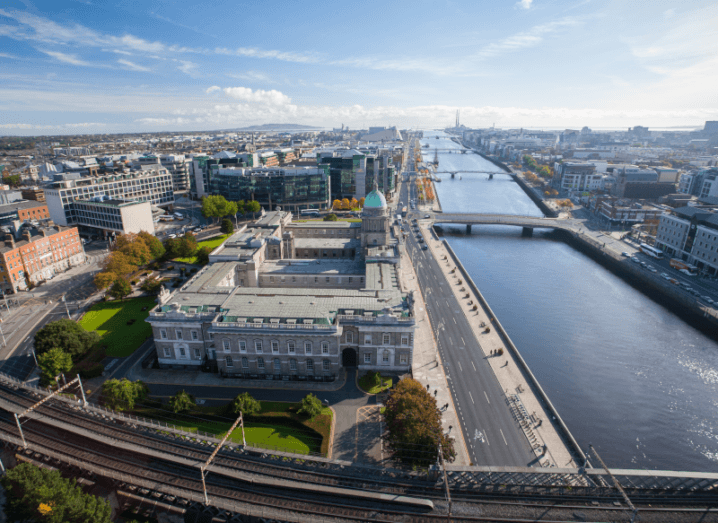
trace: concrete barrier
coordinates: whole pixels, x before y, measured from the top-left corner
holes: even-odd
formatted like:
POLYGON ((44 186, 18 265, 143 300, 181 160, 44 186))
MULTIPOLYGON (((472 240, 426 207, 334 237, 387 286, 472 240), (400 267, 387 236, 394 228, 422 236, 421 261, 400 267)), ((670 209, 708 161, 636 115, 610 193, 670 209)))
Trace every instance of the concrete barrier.
POLYGON ((570 431, 525 361, 476 285, 451 247, 446 240, 442 240, 444 245, 467 282, 474 292, 484 309, 494 321, 493 322, 494 326, 501 337, 505 345, 511 350, 521 369, 524 373, 527 381, 538 395, 559 426, 559 432, 568 443, 568 447, 572 449, 584 463, 586 460, 586 456, 570 432, 570 431))

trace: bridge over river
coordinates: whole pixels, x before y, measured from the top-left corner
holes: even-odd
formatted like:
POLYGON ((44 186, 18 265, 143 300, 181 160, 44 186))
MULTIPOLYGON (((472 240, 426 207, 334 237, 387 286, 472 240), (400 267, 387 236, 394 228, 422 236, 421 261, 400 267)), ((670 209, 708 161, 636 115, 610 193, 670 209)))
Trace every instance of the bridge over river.
POLYGON ((472 225, 504 225, 522 227, 524 234, 531 235, 534 228, 538 228, 559 229, 574 233, 579 232, 583 226, 582 220, 510 215, 496 214, 466 213, 440 213, 430 212, 425 214, 435 224, 465 224, 467 228, 467 232, 471 232, 472 225))

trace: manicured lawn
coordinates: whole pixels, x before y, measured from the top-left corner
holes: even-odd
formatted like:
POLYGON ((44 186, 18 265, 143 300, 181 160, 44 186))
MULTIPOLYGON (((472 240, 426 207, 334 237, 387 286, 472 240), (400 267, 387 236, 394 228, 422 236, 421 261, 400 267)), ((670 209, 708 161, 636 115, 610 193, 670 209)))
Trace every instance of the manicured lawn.
POLYGON ((366 374, 360 378, 359 378, 358 382, 361 389, 371 394, 377 394, 392 387, 393 381, 392 377, 381 377, 382 385, 375 385, 372 374, 366 374))
MULTIPOLYGON (((212 250, 217 247, 228 238, 231 234, 223 234, 223 235, 203 241, 199 242, 197 249, 204 247, 208 247, 212 250)), ((196 264, 196 256, 192 256, 187 258, 176 258, 172 261, 183 263, 196 264)))
POLYGON ((107 346, 106 355, 120 357, 131 355, 151 334, 151 326, 143 320, 149 316, 149 310, 156 305, 155 299, 151 297, 142 297, 119 301, 103 302, 93 305, 78 323, 87 331, 96 331, 101 337, 101 344, 107 346), (132 319, 136 321, 131 325, 126 324, 132 319), (147 307, 146 311, 141 311, 143 307, 147 307))
MULTIPOLYGON (((295 413, 300 404, 277 402, 261 402, 262 409, 258 415, 244 418, 246 445, 257 447, 302 454, 318 454, 327 455, 332 421, 332 411, 327 407, 318 415, 310 419, 295 413)), ((181 427, 190 432, 202 431, 214 435, 219 438, 223 437, 234 421, 229 420, 221 407, 212 407, 198 406, 190 412, 176 415, 164 409, 155 409, 141 408, 134 411, 136 415, 160 420, 181 427)), ((242 443, 241 427, 233 431, 229 439, 237 443, 242 443)))

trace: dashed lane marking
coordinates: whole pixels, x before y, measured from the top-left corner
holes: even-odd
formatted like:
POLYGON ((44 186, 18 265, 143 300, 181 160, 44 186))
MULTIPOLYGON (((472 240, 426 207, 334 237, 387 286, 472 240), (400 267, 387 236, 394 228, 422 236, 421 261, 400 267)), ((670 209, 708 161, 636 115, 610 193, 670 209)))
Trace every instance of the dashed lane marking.
POLYGON ((487 402, 488 403, 490 404, 489 398, 488 397, 486 391, 484 391, 484 392, 487 402))
POLYGON ((506 446, 508 446, 508 444, 504 435, 500 427, 500 430, 501 434, 506 446))
POLYGON ((476 368, 473 361, 471 361, 473 367, 475 372, 478 370, 476 368))
POLYGON ((472 404, 475 404, 473 397, 470 391, 469 394, 469 395, 472 401, 472 404))

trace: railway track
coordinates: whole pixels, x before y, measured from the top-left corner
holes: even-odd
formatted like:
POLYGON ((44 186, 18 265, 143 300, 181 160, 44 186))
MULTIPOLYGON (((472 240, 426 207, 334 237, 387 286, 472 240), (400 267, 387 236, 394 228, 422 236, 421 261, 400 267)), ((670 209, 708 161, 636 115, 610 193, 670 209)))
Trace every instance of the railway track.
MULTIPOLYGON (((129 476, 132 471, 141 470, 152 465, 142 477, 151 478, 155 483, 200 493, 198 464, 204 462, 214 448, 165 437, 89 416, 62 403, 48 403, 38 409, 37 414, 48 419, 29 422, 25 425, 32 428, 32 443, 48 450, 63 444, 67 457, 83 452, 88 462, 129 476), (159 459, 145 454, 123 453, 121 460, 117 447, 100 443, 94 438, 79 435, 75 432, 53 428, 49 431, 53 418, 78 427, 94 435, 142 446, 175 459, 159 459), (104 452, 89 450, 102 445, 113 450, 104 452), (83 446, 68 441, 83 440, 83 446), (191 463, 178 463, 176 458, 181 458, 191 463), (193 474, 197 481, 189 479, 193 474), (46 427, 41 430, 34 425, 46 427)), ((208 489, 219 499, 235 500, 237 492, 259 496, 258 492, 250 492, 245 485, 261 485, 265 496, 270 484, 284 480, 303 483, 312 487, 302 489, 302 500, 286 495, 287 489, 267 499, 252 499, 251 504, 269 509, 294 504, 302 511, 309 491, 329 493, 336 488, 347 499, 358 498, 364 506, 368 503, 403 505, 401 511, 375 507, 367 513, 367 507, 323 499, 319 505, 329 507, 323 512, 313 508, 307 513, 332 515, 332 507, 339 506, 348 520, 396 521, 400 516, 403 521, 435 521, 435 514, 416 514, 417 505, 427 511, 431 500, 436 505, 432 512, 445 510, 443 486, 417 480, 417 483, 351 477, 351 471, 344 477, 322 472, 299 470, 236 452, 221 452, 216 458, 214 467, 245 475, 243 481, 223 473, 211 473, 208 477, 208 489), (365 510, 356 517, 348 512, 365 510), (391 502, 389 498, 406 502, 391 502)), ((625 508, 611 505, 620 499, 616 494, 609 497, 593 495, 548 496, 544 494, 522 495, 525 499, 517 502, 515 493, 488 492, 476 493, 452 492, 457 520, 464 518, 468 521, 522 521, 518 518, 500 519, 501 512, 544 513, 543 520, 555 513, 557 521, 576 520, 567 513, 613 514, 611 518, 600 517, 596 520, 624 520, 625 508), (488 520, 477 513, 493 513, 488 520), (508 495, 514 496, 513 502, 502 498, 508 495), (464 517, 457 512, 468 512, 464 517)), ((656 499, 631 497, 635 504, 644 504, 640 513, 680 515, 681 520, 694 521, 693 516, 700 515, 718 518, 716 514, 704 508, 716 505, 716 496, 691 499, 690 504, 702 504, 702 508, 678 508, 667 506, 655 506, 656 499)), ((24 408, 34 403, 34 398, 0 387, 0 396, 24 408)), ((9 418, 5 417, 2 428, 4 435, 17 434, 17 429, 9 418)))

